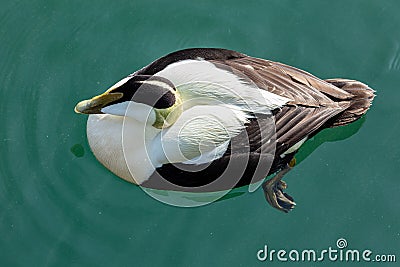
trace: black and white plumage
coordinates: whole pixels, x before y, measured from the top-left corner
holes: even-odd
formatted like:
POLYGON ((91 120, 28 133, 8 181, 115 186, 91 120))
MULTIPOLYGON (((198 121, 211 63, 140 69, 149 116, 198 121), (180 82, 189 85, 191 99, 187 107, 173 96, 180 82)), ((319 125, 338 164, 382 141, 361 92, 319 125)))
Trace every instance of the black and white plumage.
MULTIPOLYGON (((208 48, 197 48, 178 51, 163 57, 123 79, 101 95, 81 102, 74 108, 77 112, 89 114, 87 133, 90 146, 99 161, 118 176, 128 181, 150 188, 191 191, 223 190, 259 181, 268 175, 287 168, 300 146, 309 138, 325 128, 346 125, 358 119, 368 110, 374 97, 374 91, 364 84, 355 80, 339 79, 322 80, 306 72, 284 64, 248 56, 231 50, 208 48), (229 163, 236 160, 247 163, 229 173, 231 177, 219 182, 229 163)), ((286 187, 279 179, 264 187, 268 201, 277 208, 287 212, 293 207, 293 199, 282 191, 286 187)))

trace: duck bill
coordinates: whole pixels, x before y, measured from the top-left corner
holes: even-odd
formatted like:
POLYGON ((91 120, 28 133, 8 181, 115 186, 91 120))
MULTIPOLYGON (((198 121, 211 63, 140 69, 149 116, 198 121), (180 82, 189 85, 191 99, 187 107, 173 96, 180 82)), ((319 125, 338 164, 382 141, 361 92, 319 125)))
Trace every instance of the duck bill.
POLYGON ((98 96, 96 96, 91 99, 82 101, 77 104, 74 109, 76 113, 87 114, 103 114, 102 109, 107 106, 111 103, 122 98, 123 94, 124 93, 113 93, 105 92, 105 93, 98 96))

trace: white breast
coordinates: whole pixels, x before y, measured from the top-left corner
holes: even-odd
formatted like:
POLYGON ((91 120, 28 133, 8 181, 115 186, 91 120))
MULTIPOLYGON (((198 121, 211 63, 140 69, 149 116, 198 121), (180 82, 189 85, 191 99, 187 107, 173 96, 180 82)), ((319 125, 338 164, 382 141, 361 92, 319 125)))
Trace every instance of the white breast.
POLYGON ((139 184, 149 177, 157 167, 158 163, 153 163, 150 158, 151 154, 146 152, 148 146, 157 134, 158 130, 152 127, 146 127, 141 123, 127 117, 117 116, 106 114, 94 114, 89 116, 87 123, 87 136, 89 144, 96 158, 107 168, 120 177, 132 183, 139 184), (149 129, 146 132, 145 128, 149 129))
POLYGON ((89 144, 96 158, 107 168, 120 177, 130 182, 135 183, 125 163, 122 146, 122 133, 123 117, 106 114, 93 114, 88 117, 87 126, 87 136, 89 144))

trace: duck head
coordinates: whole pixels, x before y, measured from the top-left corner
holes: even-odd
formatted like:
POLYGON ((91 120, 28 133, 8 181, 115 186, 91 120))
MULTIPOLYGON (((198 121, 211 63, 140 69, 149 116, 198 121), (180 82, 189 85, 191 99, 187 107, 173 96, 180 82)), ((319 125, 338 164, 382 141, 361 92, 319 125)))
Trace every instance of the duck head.
POLYGON ((160 129, 169 127, 176 121, 182 112, 182 101, 173 83, 167 79, 162 77, 147 75, 133 75, 125 78, 114 85, 105 92, 88 100, 84 100, 78 103, 75 107, 75 112, 85 114, 109 114, 117 116, 123 116, 130 117, 138 121, 160 129))

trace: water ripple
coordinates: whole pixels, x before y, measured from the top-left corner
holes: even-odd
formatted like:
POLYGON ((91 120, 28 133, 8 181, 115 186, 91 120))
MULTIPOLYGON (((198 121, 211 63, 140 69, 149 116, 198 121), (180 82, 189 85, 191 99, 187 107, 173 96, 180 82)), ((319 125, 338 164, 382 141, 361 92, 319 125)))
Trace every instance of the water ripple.
POLYGON ((395 47, 395 51, 389 62, 388 68, 390 69, 388 70, 399 70, 400 68, 400 44, 398 43, 396 43, 395 47))

